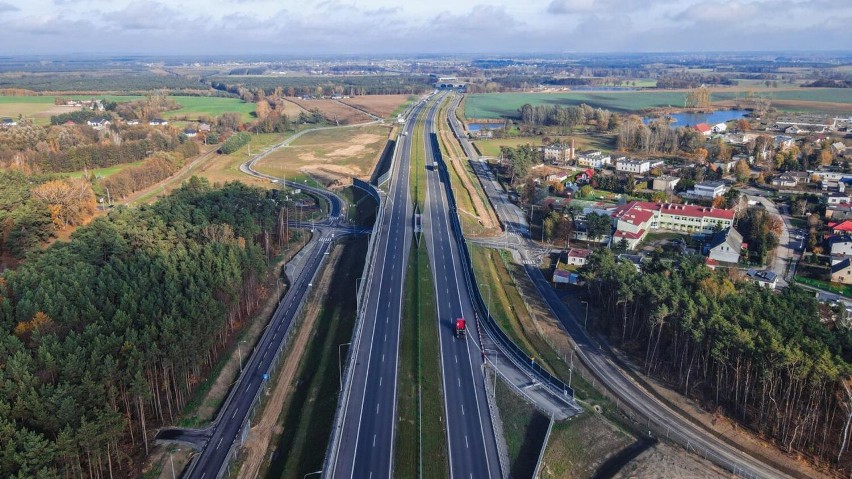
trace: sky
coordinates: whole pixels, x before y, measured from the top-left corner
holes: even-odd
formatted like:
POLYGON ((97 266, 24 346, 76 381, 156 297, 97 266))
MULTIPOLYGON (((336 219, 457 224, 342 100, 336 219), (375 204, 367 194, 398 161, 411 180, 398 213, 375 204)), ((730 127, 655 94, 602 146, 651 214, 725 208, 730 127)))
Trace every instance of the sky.
POLYGON ((280 54, 284 55, 449 54, 460 53, 489 54, 604 52, 797 51, 852 50, 852 0, 415 0, 51 0, 0 0, 0 55, 93 53, 120 54, 280 54))

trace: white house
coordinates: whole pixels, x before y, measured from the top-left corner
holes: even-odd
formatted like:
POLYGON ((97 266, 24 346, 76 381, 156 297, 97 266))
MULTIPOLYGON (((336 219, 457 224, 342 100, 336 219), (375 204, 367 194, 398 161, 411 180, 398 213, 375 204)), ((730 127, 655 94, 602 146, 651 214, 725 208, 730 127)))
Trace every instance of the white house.
POLYGON ((777 285, 777 273, 767 270, 756 270, 752 268, 748 270, 747 277, 753 281, 761 287, 774 290, 777 285))
POLYGON ((99 117, 98 118, 94 118, 87 121, 87 125, 91 127, 96 130, 102 130, 107 126, 111 124, 111 123, 107 118, 99 117))
MULTIPOLYGON (((829 192, 826 196, 826 200, 828 205, 836 205, 846 203, 850 203, 850 197, 843 192, 829 192)), ((844 185, 846 184, 841 182, 839 185, 844 185)))
POLYGON ((649 172, 652 167, 657 166, 655 162, 648 160, 644 160, 630 159, 623 157, 616 160, 616 171, 638 174, 643 174, 649 172))
POLYGON ((829 239, 830 251, 832 258, 836 256, 852 256, 852 236, 845 235, 841 236, 834 236, 829 239))
POLYGON ((170 123, 166 120, 162 119, 153 119, 149 121, 149 125, 154 126, 165 126, 169 124, 170 123))
POLYGON ((728 191, 728 188, 723 181, 706 181, 695 185, 692 190, 689 190, 688 194, 694 197, 711 200, 723 195, 728 191))
POLYGON ((846 284, 852 284, 852 262, 850 258, 846 258, 841 261, 831 266, 831 282, 846 284))
POLYGON ((600 169, 607 165, 610 165, 612 160, 610 156, 600 151, 582 152, 577 158, 577 166, 588 168, 600 169))
POLYGON ((14 127, 18 125, 18 124, 14 119, 10 118, 4 118, 0 119, 0 127, 14 127))
POLYGON ((587 258, 591 253, 591 250, 587 249, 577 248, 572 248, 567 252, 566 261, 566 265, 573 265, 582 266, 586 264, 587 258))
POLYGON ((710 258, 716 261, 728 263, 738 263, 742 249, 743 239, 742 235, 731 227, 714 234, 711 239, 704 247, 704 253, 710 258))
POLYGON ((775 147, 782 151, 789 150, 794 144, 794 140, 792 137, 784 135, 779 135, 774 138, 774 143, 775 147))
POLYGON ((715 133, 723 133, 727 131, 727 127, 726 123, 723 122, 715 124, 712 128, 712 132, 715 133))

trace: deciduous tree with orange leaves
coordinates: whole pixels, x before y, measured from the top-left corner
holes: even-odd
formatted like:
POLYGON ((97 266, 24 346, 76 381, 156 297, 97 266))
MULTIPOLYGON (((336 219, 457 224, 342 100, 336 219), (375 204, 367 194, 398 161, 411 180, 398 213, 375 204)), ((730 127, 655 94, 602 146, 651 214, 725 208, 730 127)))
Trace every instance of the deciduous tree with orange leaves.
POLYGON ((95 196, 89 183, 80 179, 64 179, 49 181, 33 188, 32 195, 46 205, 50 212, 51 218, 57 230, 71 225, 75 226, 81 224, 94 214, 96 206, 95 196))

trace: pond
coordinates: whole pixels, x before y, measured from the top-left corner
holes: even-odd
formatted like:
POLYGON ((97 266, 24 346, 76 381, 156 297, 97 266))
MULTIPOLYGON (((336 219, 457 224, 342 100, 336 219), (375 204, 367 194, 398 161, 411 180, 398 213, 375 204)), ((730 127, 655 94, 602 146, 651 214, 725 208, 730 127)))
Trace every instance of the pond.
MULTIPOLYGON (((712 126, 716 124, 743 118, 750 112, 746 110, 718 110, 707 113, 677 113, 668 115, 674 119, 673 127, 694 126, 701 123, 706 123, 712 126)), ((651 121, 660 117, 644 117, 643 122, 647 124, 651 121)))

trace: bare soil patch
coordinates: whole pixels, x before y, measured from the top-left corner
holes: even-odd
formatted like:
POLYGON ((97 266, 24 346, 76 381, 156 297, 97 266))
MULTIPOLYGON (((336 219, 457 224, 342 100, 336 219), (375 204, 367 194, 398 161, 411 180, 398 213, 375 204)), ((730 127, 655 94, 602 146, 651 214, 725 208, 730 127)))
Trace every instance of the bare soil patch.
POLYGON ((341 100, 341 102, 352 105, 370 112, 375 115, 383 118, 387 118, 401 105, 407 101, 410 95, 363 95, 341 100))
POLYGON ((339 122, 340 125, 368 122, 372 120, 368 115, 350 106, 344 104, 336 100, 327 100, 323 99, 313 100, 306 100, 293 97, 287 97, 286 100, 291 102, 308 111, 318 110, 325 118, 332 122, 339 122))
POLYGON ((599 414, 587 412, 566 422, 555 424, 543 458, 540 477, 544 479, 569 477, 574 479, 591 478, 605 461, 633 443, 633 438, 616 427, 599 414))
POLYGON ((271 175, 292 178, 308 175, 327 184, 343 185, 350 182, 351 177, 368 178, 375 167, 388 140, 389 126, 369 125, 369 126, 309 132, 289 146, 277 150, 259 162, 256 166, 258 170, 271 175))
POLYGON ((613 475, 611 479, 630 479, 655 477, 666 478, 695 479, 723 479, 731 476, 713 464, 681 449, 664 443, 658 443, 641 454, 623 466, 620 471, 613 475))

